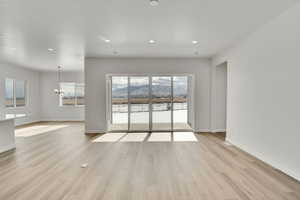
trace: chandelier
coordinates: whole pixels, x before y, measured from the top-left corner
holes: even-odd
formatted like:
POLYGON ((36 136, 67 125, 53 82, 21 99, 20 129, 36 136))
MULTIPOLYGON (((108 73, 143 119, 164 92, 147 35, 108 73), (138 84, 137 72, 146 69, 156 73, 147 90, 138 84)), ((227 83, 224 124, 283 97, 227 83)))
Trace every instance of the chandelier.
POLYGON ((57 76, 58 78, 58 89, 54 89, 54 93, 59 96, 61 96, 65 93, 64 92, 61 88, 60 86, 61 80, 61 76, 62 70, 61 66, 58 66, 57 76))
POLYGON ((159 4, 159 0, 150 0, 150 5, 153 6, 157 6, 159 4))

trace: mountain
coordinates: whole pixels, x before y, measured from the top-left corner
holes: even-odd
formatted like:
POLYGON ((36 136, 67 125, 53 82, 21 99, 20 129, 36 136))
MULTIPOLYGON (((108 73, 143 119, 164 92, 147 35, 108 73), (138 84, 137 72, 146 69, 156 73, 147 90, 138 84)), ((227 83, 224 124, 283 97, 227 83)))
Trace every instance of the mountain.
MULTIPOLYGON (((148 85, 142 85, 140 86, 131 86, 130 89, 130 93, 131 97, 135 98, 136 97, 148 97, 149 93, 149 89, 148 85)), ((170 96, 170 86, 166 85, 152 85, 152 95, 158 97, 167 97, 169 94, 170 96)), ((114 87, 116 88, 112 88, 112 97, 115 98, 127 98, 128 92, 127 87, 114 87)), ((186 96, 187 91, 186 86, 187 85, 178 85, 174 86, 174 94, 177 96, 186 96)))

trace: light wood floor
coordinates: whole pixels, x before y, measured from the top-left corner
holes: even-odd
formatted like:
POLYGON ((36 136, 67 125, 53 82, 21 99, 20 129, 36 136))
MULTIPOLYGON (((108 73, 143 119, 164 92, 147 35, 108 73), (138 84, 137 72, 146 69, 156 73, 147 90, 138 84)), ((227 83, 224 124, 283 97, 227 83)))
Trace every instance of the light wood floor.
POLYGON ((47 123, 41 125, 50 126, 65 125, 60 128, 54 128, 45 133, 25 134, 23 130, 17 138, 17 151, 0 155, 0 200, 7 200, 89 200, 149 200, 167 200, 171 199, 178 200, 300 200, 300 183, 274 169, 234 147, 224 145, 222 139, 209 134, 195 134, 199 142, 122 142, 92 143, 93 138, 84 135, 83 124, 79 123, 58 124, 54 123, 47 123), (82 163, 89 163, 87 168, 80 168, 82 163))

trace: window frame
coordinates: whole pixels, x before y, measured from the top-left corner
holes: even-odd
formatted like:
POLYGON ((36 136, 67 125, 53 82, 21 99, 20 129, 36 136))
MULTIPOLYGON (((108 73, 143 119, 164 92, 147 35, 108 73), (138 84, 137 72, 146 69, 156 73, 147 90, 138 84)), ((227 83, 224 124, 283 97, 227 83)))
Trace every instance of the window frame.
POLYGON ((14 84, 14 88, 15 86, 14 90, 15 94, 14 93, 15 97, 15 106, 17 108, 23 108, 27 106, 27 82, 28 81, 24 80, 15 79, 14 84), (17 91, 16 88, 16 82, 19 81, 23 81, 24 83, 24 106, 17 106, 17 102, 16 101, 17 101, 17 97, 16 92, 17 91))
POLYGON ((75 82, 75 104, 76 102, 75 107, 84 107, 85 105, 85 84, 83 83, 75 82), (78 87, 82 87, 83 89, 83 96, 84 104, 78 104, 78 98, 77 91, 78 87))
POLYGON ((6 79, 7 80, 12 80, 13 82, 13 106, 9 107, 6 106, 6 103, 4 105, 5 109, 19 109, 26 108, 28 103, 27 90, 28 92, 27 87, 28 87, 27 85, 28 81, 26 80, 20 79, 8 78, 9 77, 5 78, 5 82, 4 87, 5 92, 3 93, 5 93, 4 98, 6 102, 6 79), (16 81, 24 81, 24 106, 17 106, 16 93, 16 81))
MULTIPOLYGON (((59 107, 66 107, 70 108, 75 107, 84 107, 85 105, 86 104, 80 105, 78 105, 77 101, 78 102, 77 98, 78 98, 76 91, 78 90, 76 90, 78 86, 78 85, 82 85, 83 87, 83 89, 85 89, 85 85, 84 83, 76 82, 60 82, 59 85, 60 89, 62 89, 62 85, 65 84, 74 84, 74 93, 75 101, 74 105, 64 105, 63 102, 63 95, 59 95, 59 107)), ((85 90, 84 92, 84 98, 85 96, 85 90)))

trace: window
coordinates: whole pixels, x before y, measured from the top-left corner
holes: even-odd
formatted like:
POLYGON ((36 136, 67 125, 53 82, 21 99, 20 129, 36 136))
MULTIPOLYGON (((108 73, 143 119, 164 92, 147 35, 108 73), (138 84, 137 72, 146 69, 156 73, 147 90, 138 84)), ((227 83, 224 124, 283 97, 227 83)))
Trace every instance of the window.
POLYGON ((26 106, 26 81, 22 80, 16 80, 7 78, 6 80, 5 78, 5 107, 9 108, 22 107, 26 106))
POLYGON ((14 80, 12 79, 5 79, 5 106, 8 107, 14 107, 14 80))
POLYGON ((61 97, 61 106, 68 106, 75 105, 76 101, 75 92, 75 83, 61 83, 61 89, 64 93, 61 97))
POLYGON ((84 84, 79 84, 81 83, 77 84, 75 88, 76 100, 77 105, 84 105, 84 84))
POLYGON ((16 103, 16 107, 24 107, 26 102, 25 101, 25 88, 26 82, 21 80, 16 80, 15 83, 15 89, 16 103))
POLYGON ((60 106, 80 106, 84 105, 84 84, 81 83, 65 82, 64 83, 60 83, 61 90, 65 93, 60 97, 60 106))

